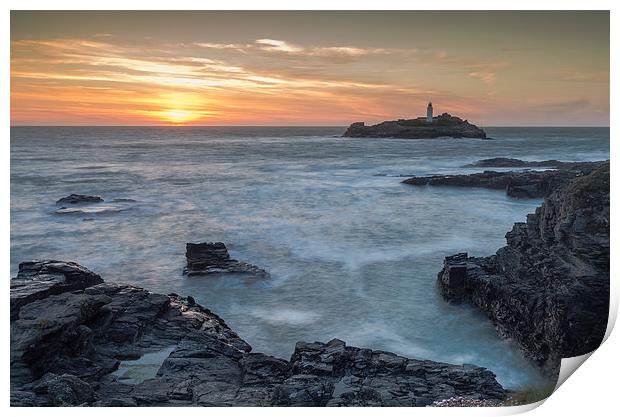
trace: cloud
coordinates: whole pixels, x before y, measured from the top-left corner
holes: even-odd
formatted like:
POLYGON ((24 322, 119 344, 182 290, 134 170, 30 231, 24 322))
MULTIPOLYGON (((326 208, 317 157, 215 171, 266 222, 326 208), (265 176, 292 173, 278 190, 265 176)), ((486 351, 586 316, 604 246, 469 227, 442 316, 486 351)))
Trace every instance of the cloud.
POLYGON ((589 108, 592 104, 590 100, 586 99, 574 99, 576 100, 571 100, 556 102, 552 102, 544 104, 533 106, 530 108, 538 112, 555 115, 567 114, 571 114, 589 108))
POLYGON ((207 43, 195 42, 194 45, 202 48, 220 50, 233 50, 242 53, 246 53, 248 49, 249 49, 253 46, 249 44, 238 44, 230 43, 232 44, 216 43, 207 43))
MULTIPOLYGON (((298 56, 323 57, 354 57, 375 54, 396 54, 405 50, 380 48, 363 48, 352 46, 304 46, 278 39, 258 39, 251 43, 242 44, 238 43, 211 43, 197 42, 193 44, 203 48, 225 50, 235 50, 242 53, 259 52, 263 52, 298 56)), ((413 49, 407 49, 410 53, 413 49)))
MULTIPOLYGON (((398 49, 374 48, 363 48, 351 46, 304 46, 283 40, 271 39, 256 39, 253 43, 242 44, 238 43, 227 44, 219 43, 195 43, 195 45, 203 48, 221 50, 234 50, 245 54, 252 53, 265 53, 283 56, 304 57, 335 58, 351 58, 369 55, 390 54, 396 54, 403 51, 398 49)), ((406 51, 410 52, 413 50, 409 49, 406 51)))
POLYGON ((302 119, 311 123, 313 116, 328 124, 331 120, 338 123, 365 113, 374 117, 390 117, 386 108, 397 105, 394 97, 415 97, 425 93, 411 83, 396 83, 385 80, 373 80, 373 71, 348 70, 343 57, 365 57, 374 54, 385 54, 384 50, 346 46, 306 47, 283 41, 262 39, 250 44, 215 43, 185 44, 133 44, 126 42, 121 45, 98 39, 79 39, 15 40, 11 44, 12 119, 14 123, 32 118, 43 122, 71 123, 86 118, 101 121, 101 115, 109 116, 109 123, 142 123, 146 120, 217 120, 221 123, 240 123, 234 119, 249 123, 274 122, 274 114, 281 114, 277 120, 280 124, 302 119))
POLYGON ((304 51, 304 48, 285 41, 269 39, 259 39, 254 42, 260 46, 258 47, 266 51, 270 51, 290 53, 295 53, 304 51))
POLYGON ((495 83, 496 78, 496 74, 493 72, 485 72, 473 71, 468 74, 469 76, 474 78, 479 79, 485 83, 490 85, 495 83))
MULTIPOLYGON (((210 89, 219 87, 250 89, 263 89, 267 86, 286 86, 296 88, 391 88, 387 84, 373 82, 330 74, 325 66, 330 62, 313 65, 304 60, 309 57, 360 56, 379 51, 344 46, 326 47, 302 47, 289 42, 270 39, 260 39, 252 44, 235 44, 201 43, 190 45, 209 49, 238 51, 243 53, 259 50, 269 53, 291 55, 298 60, 283 65, 267 58, 263 62, 257 56, 252 56, 252 62, 243 63, 244 57, 237 59, 239 64, 212 57, 184 45, 165 45, 161 48, 151 49, 140 46, 132 47, 128 46, 120 47, 110 43, 80 39, 55 39, 51 40, 22 40, 12 42, 12 78, 57 80, 94 81, 107 81, 121 83, 141 82, 175 87, 184 86, 210 89), (313 68, 321 72, 313 75, 313 68)), ((233 57, 225 56, 230 60, 234 61, 233 57)))
POLYGON ((586 82, 609 83, 609 71, 582 71, 570 70, 568 71, 561 71, 554 74, 554 79, 562 81, 573 82, 586 82))
MULTIPOLYGON (((508 62, 425 48, 379 48, 347 44, 303 45, 280 39, 262 38, 246 43, 208 42, 170 43, 138 39, 121 41, 118 37, 94 37, 79 39, 44 39, 14 40, 11 44, 11 115, 13 123, 40 118, 55 119, 60 123, 59 113, 68 124, 78 117, 95 118, 97 113, 107 115, 111 123, 152 123, 167 117, 214 124, 282 124, 299 123, 343 124, 350 120, 378 121, 391 118, 420 116, 429 98, 442 109, 472 119, 494 110, 507 94, 496 94, 496 87, 506 88, 507 83, 498 81, 516 71, 503 71, 512 66, 508 62)), ((564 95, 554 95, 558 101, 528 110, 548 114, 570 113, 588 106, 587 100, 561 100, 564 95)), ((577 81, 593 78, 583 73, 566 71, 565 78, 577 81)), ((520 106, 526 110, 528 104, 521 101, 520 106)))

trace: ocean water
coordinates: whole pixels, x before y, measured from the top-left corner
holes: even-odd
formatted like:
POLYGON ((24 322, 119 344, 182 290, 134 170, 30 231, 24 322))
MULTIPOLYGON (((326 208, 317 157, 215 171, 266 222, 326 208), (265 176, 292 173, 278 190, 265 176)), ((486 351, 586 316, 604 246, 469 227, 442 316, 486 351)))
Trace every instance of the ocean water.
POLYGON ((472 363, 490 368, 507 389, 545 383, 539 372, 526 361, 512 342, 500 339, 484 315, 467 306, 448 305, 436 292, 435 281, 444 257, 463 250, 478 256, 493 254, 505 241, 504 236, 515 221, 523 221, 542 201, 509 199, 501 190, 413 187, 401 184, 402 176, 480 171, 460 166, 484 158, 501 156, 525 159, 596 160, 609 158, 609 128, 487 128, 491 141, 472 139, 417 140, 340 138, 343 128, 54 127, 12 127, 11 132, 11 277, 22 260, 51 258, 76 261, 100 273, 105 280, 131 283, 159 292, 191 295, 220 316, 258 351, 288 359, 297 341, 326 341, 337 337, 352 345, 387 350, 410 357, 457 363, 472 363), (262 280, 231 276, 189 278, 182 275, 185 242, 224 241, 234 257, 266 268, 272 277, 262 280), (55 200, 72 193, 101 195, 106 201, 93 210, 56 212, 55 200))

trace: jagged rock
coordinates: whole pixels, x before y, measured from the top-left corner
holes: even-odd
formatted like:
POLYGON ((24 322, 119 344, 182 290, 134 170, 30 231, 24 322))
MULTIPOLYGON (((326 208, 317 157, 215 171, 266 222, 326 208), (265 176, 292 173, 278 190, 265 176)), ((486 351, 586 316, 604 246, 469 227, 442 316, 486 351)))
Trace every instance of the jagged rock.
POLYGON ((456 175, 441 175, 410 178, 402 182, 409 185, 420 186, 430 185, 435 186, 476 187, 505 190, 508 196, 516 198, 538 198, 547 196, 553 191, 578 177, 588 174, 606 162, 585 162, 567 164, 556 170, 534 171, 512 171, 508 172, 486 171, 480 173, 456 175))
POLYGON ((76 263, 51 260, 44 261, 32 261, 20 263, 17 277, 12 279, 10 285, 10 291, 11 321, 16 318, 22 306, 35 300, 48 297, 49 295, 82 289, 104 282, 99 275, 76 263))
POLYGON ((443 114, 433 118, 433 123, 428 123, 424 117, 413 119, 402 119, 395 121, 387 121, 371 126, 367 126, 362 122, 352 123, 343 135, 345 137, 399 138, 414 139, 426 139, 443 137, 464 138, 475 138, 486 139, 486 134, 483 130, 467 121, 451 115, 447 113, 443 114))
POLYGON ((92 404, 92 406, 97 407, 134 407, 138 405, 136 401, 132 398, 121 398, 123 399, 115 398, 104 398, 92 404))
POLYGON ((233 259, 230 256, 224 243, 220 242, 204 242, 200 243, 186 243, 186 252, 187 266, 184 270, 184 274, 191 276, 197 275, 220 274, 224 273, 229 274, 250 274, 259 277, 268 277, 267 272, 263 269, 251 264, 233 259))
POLYGON ((551 375, 557 372, 561 358, 583 355, 597 348, 602 341, 606 329, 609 305, 609 226, 610 216, 609 185, 609 161, 590 174, 579 178, 553 192, 533 214, 528 214, 526 223, 516 223, 511 231, 506 234, 507 246, 499 249, 495 255, 484 258, 468 257, 466 253, 447 257, 437 279, 440 291, 448 301, 466 301, 487 312, 501 334, 520 343, 526 354, 551 375))
POLYGON ((71 204, 92 203, 97 203, 105 201, 101 197, 97 196, 84 195, 80 194, 72 194, 62 198, 56 201, 57 204, 71 204))
POLYGON ((455 366, 428 361, 410 359, 387 352, 346 346, 343 341, 335 339, 327 343, 297 343, 290 364, 291 376, 276 390, 276 404, 302 406, 424 406, 433 402, 435 398, 447 398, 458 395, 473 399, 504 399, 504 391, 494 379, 494 375, 488 370, 472 365, 455 366))
POLYGON ((75 406, 83 404, 87 404, 93 401, 93 389, 89 384, 72 375, 65 374, 51 379, 46 383, 47 393, 50 398, 52 404, 56 406, 75 406))
MULTIPOLYGON (((506 394, 490 371, 473 365, 456 365, 409 359, 386 352, 350 347, 336 339, 326 343, 298 343, 290 361, 250 352, 252 348, 228 327, 224 321, 208 310, 175 294, 168 295, 156 294, 135 286, 107 283, 94 283, 84 288, 46 295, 23 304, 11 326, 11 404, 20 406, 79 405, 106 406, 241 406, 304 405, 311 406, 392 405, 421 406, 456 396, 472 399, 502 399, 506 394), (158 356, 162 351, 161 360, 153 364, 156 371, 141 378, 134 376, 130 382, 119 374, 120 367, 147 354, 158 356)), ((27 287, 28 276, 36 286, 36 278, 49 268, 49 262, 28 263, 29 275, 22 274, 21 288, 27 287)))

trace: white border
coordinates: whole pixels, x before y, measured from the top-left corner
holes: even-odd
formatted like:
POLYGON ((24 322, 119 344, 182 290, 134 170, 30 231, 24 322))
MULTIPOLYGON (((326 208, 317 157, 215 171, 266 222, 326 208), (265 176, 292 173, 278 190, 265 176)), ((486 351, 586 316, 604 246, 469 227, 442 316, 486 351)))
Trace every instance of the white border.
MULTIPOLYGON (((345 9, 362 10, 401 10, 405 9, 424 10, 590 10, 611 10, 611 96, 611 121, 618 110, 619 89, 615 76, 618 72, 618 2, 591 0, 586 3, 579 1, 537 1, 527 0, 507 2, 471 0, 466 2, 454 0, 444 0, 433 2, 383 0, 379 2, 364 0, 335 1, 329 0, 300 1, 293 3, 281 0, 206 2, 183 0, 168 1, 154 0, 138 0, 130 2, 118 0, 97 1, 57 0, 52 3, 44 1, 21 1, 9 0, 4 2, 0 27, 4 38, 1 46, 3 59, 1 88, 3 117, 1 162, 3 167, 2 194, 2 220, 4 237, 1 241, 0 254, 8 274, 9 267, 10 231, 9 199, 10 193, 10 148, 9 144, 10 130, 9 94, 10 90, 10 10, 29 10, 50 9, 105 10, 141 9, 150 10, 234 10, 277 9, 290 10, 341 10, 345 9)), ((574 416, 593 415, 609 415, 618 408, 615 388, 618 375, 618 362, 619 340, 617 334, 612 333, 607 341, 593 354, 593 358, 578 370, 576 375, 558 389, 543 405, 532 412, 533 416, 556 415, 574 416)), ((383 410, 369 408, 332 410, 268 408, 252 409, 239 408, 210 410, 164 409, 115 409, 113 413, 123 415, 147 413, 151 416, 167 416, 171 414, 202 412, 233 416, 245 414, 277 416, 293 412, 308 416, 318 413, 363 416, 373 415, 377 412, 384 412, 399 416, 410 415, 444 415, 448 414, 476 416, 512 414, 534 408, 534 405, 507 409, 413 409, 407 408, 383 410)), ((9 403, 9 320, 8 288, 6 288, 4 310, 2 350, 3 356, 2 405, 7 408, 9 403)), ((13 409, 7 410, 12 415, 35 415, 44 413, 53 417, 67 414, 76 415, 84 413, 82 409, 13 409)), ((617 264, 612 246, 612 295, 611 320, 615 321, 618 304, 617 279, 613 279, 617 264)), ((612 155, 616 153, 615 135, 617 128, 611 123, 610 135, 612 155)), ((100 408, 88 410, 88 414, 106 416, 113 410, 100 408)), ((616 207, 616 193, 612 191, 612 207, 616 207)), ((616 178, 617 170, 612 163, 611 177, 616 178)), ((616 235, 616 223, 612 222, 612 236, 616 235)))

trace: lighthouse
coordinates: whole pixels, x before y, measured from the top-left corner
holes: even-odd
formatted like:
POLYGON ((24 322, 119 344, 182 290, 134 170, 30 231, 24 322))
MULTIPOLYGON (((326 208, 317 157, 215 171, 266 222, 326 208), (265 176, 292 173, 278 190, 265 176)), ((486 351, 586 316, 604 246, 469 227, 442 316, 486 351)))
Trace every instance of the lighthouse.
POLYGON ((429 101, 427 108, 427 112, 426 121, 428 123, 432 123, 433 121, 433 109, 432 102, 429 101))

